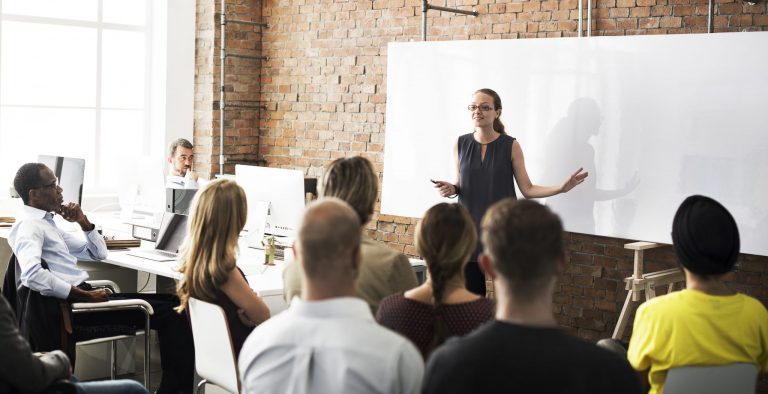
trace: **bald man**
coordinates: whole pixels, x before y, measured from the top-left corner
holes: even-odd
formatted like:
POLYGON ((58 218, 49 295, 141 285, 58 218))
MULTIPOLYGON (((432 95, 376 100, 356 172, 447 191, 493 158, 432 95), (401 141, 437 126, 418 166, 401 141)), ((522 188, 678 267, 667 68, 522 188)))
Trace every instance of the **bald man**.
POLYGON ((254 330, 244 344, 239 358, 242 392, 288 393, 419 393, 424 367, 420 354, 408 340, 376 324, 367 303, 356 296, 355 282, 359 272, 361 235, 359 216, 346 202, 335 198, 324 198, 310 205, 306 210, 294 250, 301 267, 303 298, 294 300, 286 311, 263 323, 254 330))

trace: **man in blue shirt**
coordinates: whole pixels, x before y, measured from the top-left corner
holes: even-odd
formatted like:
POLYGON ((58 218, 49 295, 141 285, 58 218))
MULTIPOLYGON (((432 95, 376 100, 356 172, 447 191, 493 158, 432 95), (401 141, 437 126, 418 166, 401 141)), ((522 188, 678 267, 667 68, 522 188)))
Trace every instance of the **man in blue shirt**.
MULTIPOLYGON (((9 238, 9 243, 17 259, 19 270, 17 288, 25 287, 44 296, 71 302, 99 302, 114 299, 138 298, 146 300, 153 306, 154 312, 151 318, 151 325, 159 334, 163 374, 159 392, 164 393, 191 392, 193 384, 194 352, 191 330, 185 316, 173 311, 179 302, 177 297, 164 294, 109 294, 105 289, 93 289, 84 282, 89 275, 77 266, 78 259, 103 260, 107 255, 106 243, 77 203, 63 204, 62 189, 52 171, 41 163, 27 163, 19 169, 14 180, 14 187, 24 203, 23 211, 11 231, 9 238), (67 221, 77 223, 83 234, 70 233, 59 229, 53 219, 54 214, 59 214, 67 221)), ((85 332, 92 332, 106 325, 143 326, 143 317, 135 311, 116 311, 118 312, 80 314, 73 317, 75 339, 81 339, 85 332)), ((35 348, 35 342, 31 340, 34 351, 56 350, 35 348)))

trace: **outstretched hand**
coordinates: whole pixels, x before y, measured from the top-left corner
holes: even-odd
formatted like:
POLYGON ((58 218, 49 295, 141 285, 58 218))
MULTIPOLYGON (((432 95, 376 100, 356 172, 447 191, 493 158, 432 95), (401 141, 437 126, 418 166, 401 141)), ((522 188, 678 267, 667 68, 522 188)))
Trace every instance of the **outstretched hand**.
POLYGON ((561 186, 561 193, 565 193, 569 191, 575 187, 583 182, 588 177, 588 172, 584 172, 582 167, 577 170, 573 173, 570 176, 561 186))

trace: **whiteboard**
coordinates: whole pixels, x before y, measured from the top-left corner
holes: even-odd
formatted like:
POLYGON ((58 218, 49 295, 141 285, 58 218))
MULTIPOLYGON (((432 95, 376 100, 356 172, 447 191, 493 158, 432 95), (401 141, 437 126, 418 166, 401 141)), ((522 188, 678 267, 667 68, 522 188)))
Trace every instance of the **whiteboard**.
POLYGON ((768 256, 768 93, 768 32, 651 36, 390 43, 388 49, 386 126, 381 214, 420 218, 428 208, 441 200, 429 179, 456 181, 456 170, 452 150, 457 137, 472 131, 471 115, 466 108, 475 90, 486 87, 496 90, 502 98, 502 119, 510 135, 517 138, 523 150, 529 175, 536 185, 560 185, 571 171, 583 166, 590 174, 586 182, 568 193, 541 200, 562 216, 566 231, 671 244, 672 216, 684 198, 695 193, 711 196, 727 206, 739 224, 742 252, 768 256))

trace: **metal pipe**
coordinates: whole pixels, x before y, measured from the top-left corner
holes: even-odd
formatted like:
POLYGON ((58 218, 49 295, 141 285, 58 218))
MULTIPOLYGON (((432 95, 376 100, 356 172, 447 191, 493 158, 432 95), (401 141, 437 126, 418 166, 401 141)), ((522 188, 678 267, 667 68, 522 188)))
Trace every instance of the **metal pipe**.
POLYGON ((578 37, 582 37, 583 33, 583 17, 582 12, 583 4, 583 0, 578 0, 578 28, 577 26, 578 33, 578 37))
POLYGON ((714 2, 713 0, 709 0, 708 4, 707 25, 707 32, 709 33, 713 33, 714 31, 713 21, 714 7, 714 2))
POLYGON ((228 54, 224 55, 227 57, 242 58, 250 59, 263 60, 267 60, 267 57, 265 56, 248 55, 244 54, 228 54))
POLYGON ((224 138, 225 94, 225 63, 226 59, 225 44, 225 30, 226 23, 225 0, 221 0, 220 25, 220 86, 219 121, 220 141, 219 170, 220 175, 224 175, 224 138))
POLYGON ((268 27, 268 24, 264 22, 254 22, 252 21, 238 20, 231 19, 226 22, 231 23, 232 23, 248 25, 255 26, 268 27))
POLYGON ((592 0, 587 0, 587 37, 591 37, 592 27, 591 19, 592 11, 592 0))
POLYGON ((428 2, 428 0, 422 0, 422 40, 426 42, 426 30, 427 12, 431 9, 465 15, 468 15, 477 17, 480 14, 476 11, 470 11, 458 9, 439 6, 431 5, 428 2))
POLYGON ((477 11, 471 11, 451 8, 439 6, 432 5, 428 4, 428 8, 440 11, 452 12, 454 13, 466 15, 477 16, 479 15, 477 11))
POLYGON ((427 22, 427 13, 429 8, 428 1, 429 0, 422 0, 422 41, 426 41, 427 40, 426 36, 427 22))

